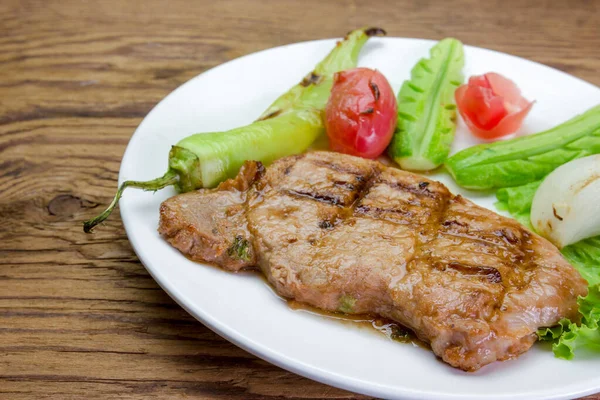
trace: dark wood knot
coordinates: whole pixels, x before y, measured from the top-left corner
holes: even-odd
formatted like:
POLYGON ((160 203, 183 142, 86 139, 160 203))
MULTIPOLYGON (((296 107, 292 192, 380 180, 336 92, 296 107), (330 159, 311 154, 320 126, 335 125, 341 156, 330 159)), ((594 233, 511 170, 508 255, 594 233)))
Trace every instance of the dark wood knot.
POLYGON ((62 194, 56 196, 48 203, 47 208, 50 215, 67 217, 75 214, 83 209, 94 208, 99 204, 68 194, 62 194))

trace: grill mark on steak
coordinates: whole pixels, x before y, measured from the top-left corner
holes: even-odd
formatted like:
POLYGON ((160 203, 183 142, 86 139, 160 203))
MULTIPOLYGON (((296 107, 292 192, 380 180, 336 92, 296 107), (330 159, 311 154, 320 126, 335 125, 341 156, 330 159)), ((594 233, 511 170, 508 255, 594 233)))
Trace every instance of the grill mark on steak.
MULTIPOLYGON (((341 189, 341 193, 337 195, 326 189, 320 189, 311 187, 307 190, 288 189, 280 192, 299 197, 313 199, 317 201, 342 207, 352 207, 356 202, 357 198, 360 198, 373 175, 373 171, 369 174, 363 174, 355 168, 347 168, 342 165, 334 163, 328 163, 321 160, 308 160, 309 165, 313 165, 331 171, 331 179, 334 188, 341 189), (355 184, 347 180, 335 178, 335 173, 349 175, 355 180, 355 184)), ((285 168, 283 173, 287 176, 290 174, 292 166, 290 165, 285 168)))
POLYGON ((507 249, 505 243, 498 242, 490 239, 490 235, 485 232, 481 231, 477 232, 468 232, 464 233, 451 231, 447 232, 440 231, 440 235, 452 236, 460 239, 465 240, 476 242, 481 245, 493 247, 499 247, 503 249, 507 249))
MULTIPOLYGON (((357 189, 355 185, 349 182, 343 181, 334 181, 334 184, 336 187, 340 187, 351 191, 355 191, 357 189)), ((357 179, 358 182, 364 181, 362 179, 360 180, 357 179)))
POLYGON ((503 238, 504 240, 510 244, 518 244, 520 241, 519 237, 511 229, 507 228, 505 228, 498 230, 494 231, 494 234, 499 237, 503 238))
POLYGON ((446 230, 442 228, 439 233, 440 236, 450 238, 454 241, 458 242, 454 245, 458 248, 468 247, 474 255, 479 254, 487 256, 493 256, 497 258, 499 263, 502 260, 507 260, 511 263, 516 264, 520 264, 524 262, 525 255, 522 249, 521 241, 517 242, 518 246, 516 247, 503 240, 499 242, 498 237, 503 238, 494 231, 490 232, 486 231, 470 231, 466 225, 452 221, 445 221, 441 227, 451 228, 446 230), (460 229, 451 229, 457 227, 460 229))
POLYGON ((437 262, 434 264, 435 268, 445 271, 448 268, 453 270, 459 272, 464 275, 471 275, 483 277, 493 284, 502 284, 502 277, 500 273, 496 268, 487 266, 473 265, 469 265, 457 262, 451 261, 446 263, 442 262, 437 262))
POLYGON ((312 159, 308 162, 313 165, 330 169, 336 172, 347 174, 354 175, 358 181, 366 180, 366 177, 362 174, 355 168, 350 167, 347 165, 341 165, 336 163, 332 163, 322 160, 314 160, 312 159))
POLYGON ((249 267, 260 268, 279 294, 330 311, 340 311, 342 298, 353 300, 345 302, 344 311, 351 313, 374 313, 406 325, 431 346, 432 350, 448 364, 466 370, 475 370, 494 361, 512 358, 527 350, 536 339, 535 332, 539 327, 555 325, 562 317, 577 317, 577 295, 585 295, 586 283, 551 244, 513 221, 477 206, 460 196, 454 196, 440 183, 367 160, 334 153, 314 152, 277 160, 263 172, 258 163, 246 163, 238 177, 214 190, 202 190, 173 197, 162 204, 159 231, 171 244, 194 260, 214 262, 233 271, 249 267), (227 251, 236 241, 248 246, 248 253, 227 251))
POLYGON ((325 194, 318 194, 310 192, 303 191, 287 190, 286 193, 293 196, 310 199, 321 202, 337 206, 343 206, 346 204, 338 197, 333 195, 325 194))
POLYGON ((421 197, 437 198, 438 194, 431 192, 428 188, 429 185, 422 185, 426 182, 421 182, 415 186, 406 184, 402 182, 398 182, 380 181, 383 183, 393 188, 401 191, 405 191, 421 197))
POLYGON ((531 235, 530 233, 524 230, 522 233, 522 239, 518 243, 518 250, 513 253, 514 257, 512 260, 512 262, 518 265, 523 265, 526 269, 528 265, 531 265, 532 253, 529 249, 533 246, 531 235))
POLYGON ((369 215, 373 216, 378 217, 385 213, 390 213, 399 214, 408 217, 412 217, 413 213, 409 210, 403 208, 387 209, 376 207, 371 207, 363 205, 360 205, 355 208, 355 213, 363 215, 369 215))
POLYGON ((374 185, 380 182, 380 176, 381 172, 379 169, 375 169, 366 177, 361 175, 361 179, 358 179, 358 186, 356 189, 357 194, 355 197, 353 202, 350 207, 351 208, 351 212, 355 212, 357 207, 370 192, 374 185))
POLYGON ((447 221, 443 221, 441 225, 444 227, 454 227, 459 226, 457 227, 465 228, 467 225, 458 221, 454 220, 445 220, 447 221))
MULTIPOLYGON (((442 235, 454 236, 458 238, 474 241, 486 246, 498 247, 505 250, 508 249, 514 250, 514 245, 520 244, 520 238, 513 232, 511 228, 505 228, 490 230, 471 229, 466 223, 455 220, 456 216, 452 216, 450 219, 446 220, 441 223, 441 228, 439 232, 442 235)), ((468 216, 462 215, 457 216, 463 219, 468 216)))

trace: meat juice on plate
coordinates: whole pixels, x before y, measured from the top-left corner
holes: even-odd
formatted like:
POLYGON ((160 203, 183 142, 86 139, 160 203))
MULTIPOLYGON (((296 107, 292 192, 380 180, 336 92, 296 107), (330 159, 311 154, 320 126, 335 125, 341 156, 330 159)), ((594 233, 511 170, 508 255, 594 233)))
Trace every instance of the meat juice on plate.
MULTIPOLYGON (((360 328, 367 328, 367 330, 380 333, 386 336, 388 339, 403 343, 410 343, 417 346, 429 349, 429 346, 415 335, 413 331, 393 321, 377 316, 365 314, 349 314, 328 312, 294 300, 282 298, 293 311, 306 312, 315 315, 344 323, 348 325, 360 328)), ((256 274, 262 277, 265 282, 267 281, 262 274, 256 274)))

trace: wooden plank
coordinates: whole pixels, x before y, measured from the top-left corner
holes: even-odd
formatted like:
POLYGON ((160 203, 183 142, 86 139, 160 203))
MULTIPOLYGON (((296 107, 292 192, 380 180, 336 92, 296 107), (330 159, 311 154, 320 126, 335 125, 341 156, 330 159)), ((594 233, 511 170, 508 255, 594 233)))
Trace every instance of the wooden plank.
POLYGON ((81 233, 80 222, 96 213, 113 195, 122 154, 134 129, 153 106, 176 87, 205 70, 242 55, 293 42, 339 36, 356 27, 367 24, 385 27, 390 35, 436 39, 453 35, 466 43, 505 52, 542 62, 600 86, 600 50, 599 3, 592 1, 503 1, 453 0, 439 2, 416 0, 359 2, 354 0, 308 1, 127 1, 107 0, 102 2, 6 0, 0 2, 0 398, 15 399, 113 399, 184 398, 231 399, 271 398, 358 399, 363 397, 308 380, 264 362, 227 342, 190 317, 163 292, 140 265, 126 237, 117 212, 94 236, 81 233))

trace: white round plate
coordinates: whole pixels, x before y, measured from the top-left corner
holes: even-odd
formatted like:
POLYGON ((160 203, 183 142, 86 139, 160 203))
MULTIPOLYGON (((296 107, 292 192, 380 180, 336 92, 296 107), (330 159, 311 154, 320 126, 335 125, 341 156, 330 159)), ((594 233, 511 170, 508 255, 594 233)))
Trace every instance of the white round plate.
MULTIPOLYGON (((130 240, 137 254, 150 273, 166 292, 191 314, 220 335, 253 354, 286 369, 315 380, 352 391, 384 398, 420 399, 546 399, 573 398, 600 391, 600 357, 582 353, 573 361, 555 359, 548 346, 539 344, 516 360, 494 363, 474 373, 465 373, 441 363, 430 350, 392 341, 373 331, 305 312, 292 310, 255 274, 235 274, 189 261, 159 236, 157 230, 160 203, 176 193, 170 188, 154 193, 128 189, 120 203, 122 217, 130 240)), ((323 40, 279 47, 243 57, 219 66, 194 78, 170 94, 153 109, 138 127, 127 148, 120 171, 120 182, 127 179, 145 180, 160 176, 167 170, 167 157, 171 145, 193 133, 225 130, 250 123, 280 94, 299 81, 335 45, 335 40, 323 40)), ((600 89, 557 70, 506 54, 466 46, 464 76, 494 71, 513 79, 528 99, 535 99, 536 103, 522 128, 522 133, 538 132, 562 122, 600 102, 600 89)), ((361 52, 359 65, 376 68, 386 76, 396 91, 419 58, 427 56, 433 41, 397 38, 372 38, 361 52)), ((460 190, 447 175, 434 175, 457 193, 462 193, 481 205, 493 209, 494 198, 460 190)), ((453 152, 477 142, 460 120, 453 152)))

